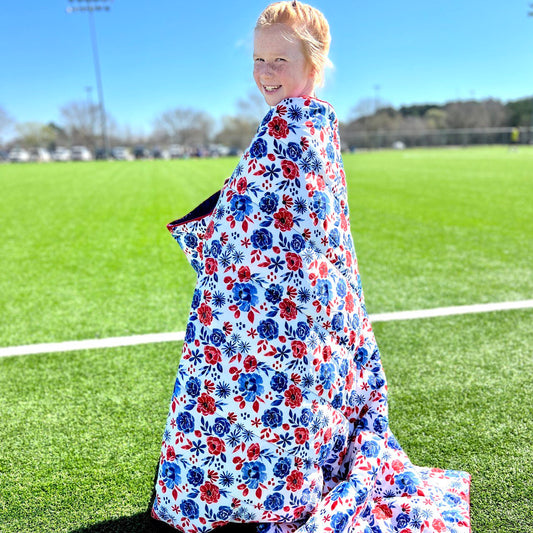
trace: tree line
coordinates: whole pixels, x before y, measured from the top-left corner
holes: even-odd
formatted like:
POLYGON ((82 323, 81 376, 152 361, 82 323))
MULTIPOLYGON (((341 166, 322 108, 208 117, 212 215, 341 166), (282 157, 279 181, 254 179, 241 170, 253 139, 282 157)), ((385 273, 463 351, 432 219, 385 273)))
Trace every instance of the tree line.
MULTIPOLYGON (((354 106, 348 119, 341 122, 341 137, 346 148, 363 146, 378 135, 387 135, 387 139, 409 134, 411 138, 427 138, 432 133, 452 131, 517 127, 531 129, 533 113, 533 98, 525 98, 505 103, 497 99, 451 101, 444 104, 418 104, 396 108, 383 101, 367 98, 361 100, 354 106)), ((163 111, 154 118, 151 131, 147 134, 138 134, 126 126, 120 126, 110 114, 106 117, 110 146, 161 146, 178 145, 190 148, 219 144, 235 150, 244 150, 255 133, 258 124, 267 109, 261 97, 251 92, 247 97, 236 101, 236 113, 222 117, 218 122, 207 112, 187 107, 179 107, 163 111)), ((42 147, 53 149, 58 146, 84 145, 93 151, 102 146, 99 127, 100 121, 98 106, 86 101, 71 101, 59 109, 60 121, 45 124, 36 122, 17 123, 4 108, 0 105, 0 148, 2 144, 2 136, 9 129, 16 134, 6 143, 6 147, 18 146, 26 148, 42 147)))

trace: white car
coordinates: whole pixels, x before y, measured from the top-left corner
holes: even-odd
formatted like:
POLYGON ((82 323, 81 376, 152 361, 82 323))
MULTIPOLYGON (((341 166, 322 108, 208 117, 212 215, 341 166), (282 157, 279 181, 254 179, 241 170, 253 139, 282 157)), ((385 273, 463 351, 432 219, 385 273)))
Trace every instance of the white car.
POLYGON ((8 156, 8 160, 11 162, 26 162, 30 161, 30 153, 26 150, 22 148, 14 148, 9 152, 8 156))
POLYGON ((71 161, 89 161, 93 159, 92 155, 88 148, 84 146, 73 146, 71 149, 71 161))
POLYGON ((51 161, 51 156, 48 150, 47 150, 43 148, 35 148, 31 150, 31 156, 30 154, 31 161, 38 162, 47 162, 51 161))
POLYGON ((53 151, 52 157, 54 161, 70 161, 70 150, 64 147, 57 147, 54 152, 53 151))
POLYGON ((124 147, 115 147, 111 150, 111 154, 114 159, 119 160, 126 160, 130 161, 133 160, 133 156, 128 148, 124 147))

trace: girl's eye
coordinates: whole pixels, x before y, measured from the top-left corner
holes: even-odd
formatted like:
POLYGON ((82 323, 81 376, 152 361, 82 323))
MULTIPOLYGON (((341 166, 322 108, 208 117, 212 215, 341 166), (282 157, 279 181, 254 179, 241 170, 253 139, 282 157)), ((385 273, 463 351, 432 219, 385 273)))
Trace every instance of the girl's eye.
POLYGON ((253 61, 257 62, 261 62, 265 61, 261 58, 255 58, 255 60, 253 61))
POLYGON ((276 61, 279 62, 284 62, 287 61, 283 58, 276 58, 276 61))

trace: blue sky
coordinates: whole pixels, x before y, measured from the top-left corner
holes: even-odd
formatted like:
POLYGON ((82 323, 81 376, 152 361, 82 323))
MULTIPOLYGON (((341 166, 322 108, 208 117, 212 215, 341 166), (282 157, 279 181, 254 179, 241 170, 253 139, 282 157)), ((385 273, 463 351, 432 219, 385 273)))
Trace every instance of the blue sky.
MULTIPOLYGON (((393 105, 434 102, 443 103, 447 100, 494 97, 505 101, 533 95, 533 17, 528 17, 528 0, 408 0, 404 1, 316 0, 311 4, 323 11, 329 20, 333 39, 330 56, 335 66, 327 75, 326 86, 317 94, 334 105, 341 120, 346 119, 359 100, 377 95, 393 105)), ((243 98, 254 88, 251 68, 253 28, 256 18, 268 2, 255 0, 154 1, 114 0, 109 12, 95 14, 106 107, 120 125, 128 125, 134 132, 149 133, 155 116, 169 108, 190 107, 207 111, 216 117, 236 112, 236 99, 243 98)), ((66 14, 67 0, 14 0, 3 4, 0 16, 0 105, 18 121, 60 121, 59 108, 67 102, 87 99, 86 86, 93 87, 92 94, 96 99, 96 87, 87 13, 66 14)))

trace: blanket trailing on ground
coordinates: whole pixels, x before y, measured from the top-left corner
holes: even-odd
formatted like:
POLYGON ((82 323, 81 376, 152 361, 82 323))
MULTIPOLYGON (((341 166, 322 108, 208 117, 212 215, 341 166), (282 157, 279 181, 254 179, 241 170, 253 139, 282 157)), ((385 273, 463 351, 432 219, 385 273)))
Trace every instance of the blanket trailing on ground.
POLYGON ((168 225, 198 275, 163 442, 152 517, 188 533, 208 531, 230 522, 261 522, 260 531, 357 533, 414 532, 462 533, 470 530, 468 473, 413 466, 389 429, 386 379, 365 306, 350 228, 345 176, 340 151, 337 120, 331 105, 312 97, 285 99, 267 113, 250 146, 221 190, 185 217, 168 225))

